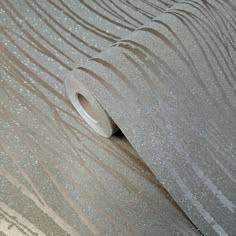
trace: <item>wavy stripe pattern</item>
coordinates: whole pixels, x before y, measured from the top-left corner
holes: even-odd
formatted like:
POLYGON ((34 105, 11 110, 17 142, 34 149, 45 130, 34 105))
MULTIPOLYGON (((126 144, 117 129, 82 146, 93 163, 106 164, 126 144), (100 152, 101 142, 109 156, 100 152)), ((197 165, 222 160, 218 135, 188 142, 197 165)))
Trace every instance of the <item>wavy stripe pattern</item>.
POLYGON ((72 0, 5 0, 0 2, 0 132, 0 235, 87 235, 196 235, 200 234, 161 186, 148 167, 142 162, 123 136, 113 137, 111 141, 97 137, 77 115, 64 94, 63 75, 79 64, 83 63, 104 49, 113 44, 172 5, 176 1, 136 0, 86 0, 82 1, 72 0))
POLYGON ((101 53, 83 66, 79 67, 68 76, 71 82, 78 79, 87 86, 121 129, 138 152, 167 190, 203 234, 210 235, 234 235, 236 231, 236 187, 235 183, 236 177, 236 61, 236 8, 235 1, 228 1, 209 0, 201 1, 193 0, 191 1, 181 1, 115 44, 109 49, 101 53), (91 70, 96 76, 92 76, 91 70))

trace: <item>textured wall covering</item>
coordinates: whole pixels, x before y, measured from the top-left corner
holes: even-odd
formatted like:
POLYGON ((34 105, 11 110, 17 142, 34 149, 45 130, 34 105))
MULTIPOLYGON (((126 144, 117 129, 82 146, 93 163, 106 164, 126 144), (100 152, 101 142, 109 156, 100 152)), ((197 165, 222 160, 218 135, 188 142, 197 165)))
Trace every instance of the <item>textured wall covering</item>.
POLYGON ((174 1, 138 0, 88 0, 84 1, 70 0, 0 0, 0 235, 18 236, 25 235, 86 235, 199 235, 195 228, 160 184, 148 167, 141 161, 135 151, 123 136, 116 136, 108 140, 95 135, 78 115, 64 94, 64 74, 68 73, 77 64, 83 64, 89 59, 127 35, 162 12, 171 5, 174 1))
POLYGON ((202 233, 210 235, 234 235, 235 227, 235 75, 235 1, 192 1, 173 6, 177 1, 163 0, 0 0, 0 235, 77 235, 198 235, 202 233), (69 76, 87 86, 100 101, 140 154, 139 156, 123 135, 119 135, 106 139, 97 136, 80 117, 65 96, 64 78, 72 69, 79 68, 69 76), (104 89, 97 76, 109 84, 109 89, 104 89), (117 90, 117 86, 122 85, 122 90, 117 90), (126 111, 131 113, 127 120, 126 111), (138 27, 143 27, 132 34, 138 27))
POLYGON ((236 136, 236 47, 236 2, 231 0, 223 1, 207 0, 209 1, 183 1, 176 4, 172 7, 95 57, 69 74, 67 83, 68 93, 74 92, 71 88, 79 89, 81 84, 90 91, 124 133, 130 142, 170 194, 203 234, 210 235, 235 235, 236 231, 236 136))

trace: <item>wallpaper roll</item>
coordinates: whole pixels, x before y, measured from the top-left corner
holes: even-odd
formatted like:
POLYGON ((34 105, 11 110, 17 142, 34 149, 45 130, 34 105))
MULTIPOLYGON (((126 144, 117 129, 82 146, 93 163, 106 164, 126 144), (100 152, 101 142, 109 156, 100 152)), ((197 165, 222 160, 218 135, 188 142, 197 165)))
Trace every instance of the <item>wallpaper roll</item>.
POLYGON ((101 135, 108 137, 114 133, 119 127, 142 158, 167 190, 187 215, 204 235, 235 235, 236 227, 236 96, 236 2, 232 0, 221 1, 213 0, 206 1, 184 1, 175 5, 167 11, 152 20, 83 65, 75 69, 67 75, 66 88, 68 96, 75 107, 91 127, 101 135))

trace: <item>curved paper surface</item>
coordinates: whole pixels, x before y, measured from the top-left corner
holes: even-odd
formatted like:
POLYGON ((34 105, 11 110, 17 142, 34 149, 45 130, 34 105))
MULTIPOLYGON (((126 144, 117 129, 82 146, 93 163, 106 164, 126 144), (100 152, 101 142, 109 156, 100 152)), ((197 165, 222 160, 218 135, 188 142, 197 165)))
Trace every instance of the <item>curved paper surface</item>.
POLYGON ((202 233, 208 235, 234 235, 236 231, 236 160, 236 100, 235 96, 236 76, 236 6, 235 1, 209 1, 184 1, 175 5, 171 8, 97 56, 84 65, 75 70, 68 76, 75 84, 77 79, 86 86, 123 132, 142 158, 167 190, 202 233))
POLYGON ((160 185, 159 182, 123 136, 112 137, 111 140, 106 140, 94 134, 77 114, 64 94, 64 84, 63 75, 72 69, 76 63, 83 63, 137 28, 162 12, 176 1, 138 0, 34 0, 0 0, 0 235, 18 236, 25 235, 54 235, 58 236, 73 235, 136 235, 201 235, 160 185))

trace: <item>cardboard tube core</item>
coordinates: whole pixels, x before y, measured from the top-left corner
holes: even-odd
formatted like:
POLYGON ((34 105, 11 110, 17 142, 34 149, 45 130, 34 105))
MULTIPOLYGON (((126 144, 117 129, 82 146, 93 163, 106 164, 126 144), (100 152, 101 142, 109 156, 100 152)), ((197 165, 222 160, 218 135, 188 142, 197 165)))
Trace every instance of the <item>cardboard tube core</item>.
POLYGON ((97 123, 98 121, 98 115, 95 108, 82 94, 78 93, 77 94, 78 100, 81 106, 81 109, 83 109, 84 114, 88 116, 86 117, 92 121, 92 122, 97 123))
POLYGON ((89 92, 84 85, 77 80, 67 79, 65 83, 67 94, 71 102, 75 108, 88 125, 99 134, 104 137, 108 138, 114 134, 119 128, 117 126, 108 114, 99 103, 93 95, 89 92))

